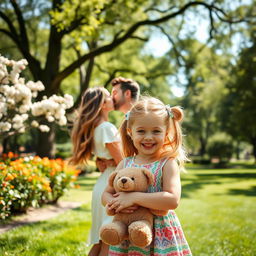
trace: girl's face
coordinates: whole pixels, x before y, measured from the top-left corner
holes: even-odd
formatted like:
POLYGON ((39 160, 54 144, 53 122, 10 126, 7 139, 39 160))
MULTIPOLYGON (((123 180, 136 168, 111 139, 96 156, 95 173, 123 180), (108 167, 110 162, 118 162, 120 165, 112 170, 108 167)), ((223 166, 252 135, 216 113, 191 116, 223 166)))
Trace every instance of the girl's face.
POLYGON ((138 155, 148 158, 154 158, 159 156, 167 134, 167 128, 163 117, 159 117, 159 116, 153 113, 149 113, 145 115, 138 117, 133 123, 130 130, 128 130, 133 141, 134 146, 138 151, 138 155))
POLYGON ((110 94, 107 90, 104 90, 104 101, 102 109, 105 111, 109 112, 110 111, 114 110, 114 106, 112 98, 110 94))

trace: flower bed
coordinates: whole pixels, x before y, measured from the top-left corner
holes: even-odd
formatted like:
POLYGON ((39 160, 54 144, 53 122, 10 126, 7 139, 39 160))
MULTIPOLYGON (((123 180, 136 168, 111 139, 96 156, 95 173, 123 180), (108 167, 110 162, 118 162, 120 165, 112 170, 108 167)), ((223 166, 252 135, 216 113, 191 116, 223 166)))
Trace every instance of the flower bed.
POLYGON ((0 219, 5 219, 9 217, 14 213, 21 212, 25 212, 30 206, 39 207, 46 203, 56 203, 60 197, 64 194, 67 189, 74 186, 74 182, 77 178, 80 171, 70 166, 63 159, 55 159, 41 158, 37 156, 33 157, 27 157, 14 159, 15 155, 10 152, 6 157, 5 155, 0 163, 0 219))

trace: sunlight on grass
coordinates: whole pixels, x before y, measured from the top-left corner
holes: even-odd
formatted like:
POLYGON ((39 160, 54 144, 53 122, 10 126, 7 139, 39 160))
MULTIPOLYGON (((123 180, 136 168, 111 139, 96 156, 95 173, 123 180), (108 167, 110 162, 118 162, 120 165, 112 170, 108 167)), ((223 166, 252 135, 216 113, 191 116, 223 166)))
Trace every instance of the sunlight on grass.
MULTIPOLYGON (((200 256, 247 256, 256 255, 256 249, 253 242, 256 236, 256 226, 255 222, 256 210, 256 169, 204 169, 199 166, 189 166, 187 174, 182 174, 182 199, 180 205, 176 211, 182 224, 187 239, 192 249, 193 255, 200 256)), ((83 203, 82 207, 74 210, 70 210, 50 220, 18 228, 8 232, 0 236, 0 255, 8 255, 35 256, 39 255, 56 256, 83 256, 88 254, 89 248, 85 246, 91 223, 90 203, 91 197, 91 192, 99 173, 93 173, 86 177, 79 177, 77 184, 81 185, 79 189, 73 189, 61 199, 67 201, 79 201, 83 203)))
POLYGON ((54 256, 71 255, 86 255, 88 251, 86 247, 86 241, 90 227, 90 221, 91 217, 90 212, 90 205, 84 205, 77 209, 67 211, 55 218, 34 224, 21 227, 8 232, 0 236, 0 255, 24 255, 28 256, 33 255, 50 255, 54 256))
POLYGON ((182 199, 179 207, 176 211, 179 217, 188 240, 194 255, 206 256, 211 255, 240 255, 255 255, 256 251, 255 247, 252 243, 252 239, 256 236, 256 225, 254 219, 256 215, 256 208, 252 206, 256 204, 256 188, 255 184, 256 176, 256 170, 236 170, 232 169, 222 170, 189 170, 189 173, 182 175, 183 187, 182 199))

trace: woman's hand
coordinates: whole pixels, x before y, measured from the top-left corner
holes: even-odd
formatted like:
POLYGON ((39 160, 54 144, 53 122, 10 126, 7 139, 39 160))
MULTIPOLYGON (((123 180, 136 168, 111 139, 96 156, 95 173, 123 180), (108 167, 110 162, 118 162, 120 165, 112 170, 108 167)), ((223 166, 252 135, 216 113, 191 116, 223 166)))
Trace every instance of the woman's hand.
POLYGON ((139 206, 135 206, 134 203, 135 192, 119 192, 117 193, 116 193, 112 196, 114 197, 108 205, 109 209, 112 210, 114 209, 116 213, 120 212, 127 213, 133 212, 139 206))

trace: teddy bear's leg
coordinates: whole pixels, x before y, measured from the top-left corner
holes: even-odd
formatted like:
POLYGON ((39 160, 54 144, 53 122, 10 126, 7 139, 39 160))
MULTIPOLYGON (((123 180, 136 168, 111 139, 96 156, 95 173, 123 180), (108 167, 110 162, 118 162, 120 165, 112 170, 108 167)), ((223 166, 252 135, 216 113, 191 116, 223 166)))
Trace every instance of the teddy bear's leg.
POLYGON ((142 221, 136 221, 130 224, 128 228, 129 238, 130 241, 136 246, 141 247, 145 247, 149 245, 152 241, 152 235, 153 237, 152 231, 152 227, 148 221, 144 220, 142 221))
POLYGON ((100 236, 103 242, 110 245, 117 245, 121 243, 127 237, 128 229, 127 231, 127 226, 123 223, 119 221, 114 221, 114 222, 107 224, 101 227, 100 232, 100 236))

